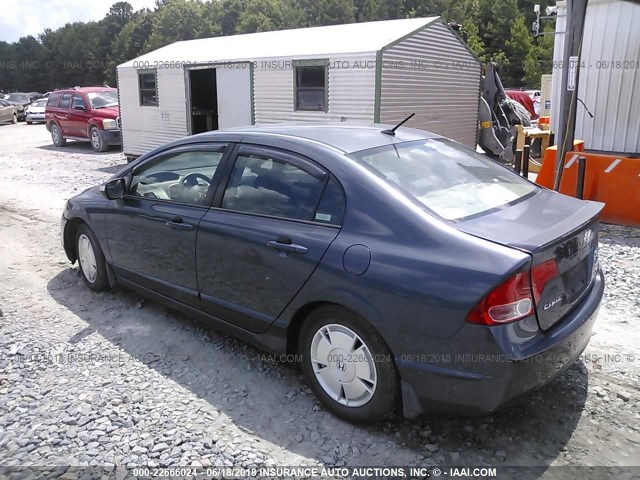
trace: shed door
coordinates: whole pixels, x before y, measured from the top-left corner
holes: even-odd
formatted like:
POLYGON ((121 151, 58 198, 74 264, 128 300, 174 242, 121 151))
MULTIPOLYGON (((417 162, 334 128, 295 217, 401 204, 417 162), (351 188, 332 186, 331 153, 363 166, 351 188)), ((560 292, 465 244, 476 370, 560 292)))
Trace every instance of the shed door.
POLYGON ((218 128, 221 129, 251 125, 252 123, 251 106, 251 69, 249 63, 237 63, 216 67, 217 84, 218 128))

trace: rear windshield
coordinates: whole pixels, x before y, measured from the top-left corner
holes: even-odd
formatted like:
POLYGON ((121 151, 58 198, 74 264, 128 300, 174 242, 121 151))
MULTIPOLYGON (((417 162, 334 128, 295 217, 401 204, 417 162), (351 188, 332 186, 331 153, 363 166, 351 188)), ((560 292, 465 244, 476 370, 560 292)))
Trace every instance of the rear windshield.
POLYGON ((31 104, 31 105, 35 107, 45 107, 47 103, 47 99, 40 99, 35 101, 31 104))
POLYGON ((24 103, 30 102, 30 98, 28 95, 24 94, 20 94, 14 93, 15 94, 10 94, 7 100, 10 101, 24 103))
POLYGON ((515 203, 539 190, 537 186, 498 164, 481 154, 450 140, 444 139, 431 139, 384 146, 351 154, 350 156, 363 163, 384 179, 421 203, 434 213, 447 220, 459 220, 477 216, 503 206, 515 203))

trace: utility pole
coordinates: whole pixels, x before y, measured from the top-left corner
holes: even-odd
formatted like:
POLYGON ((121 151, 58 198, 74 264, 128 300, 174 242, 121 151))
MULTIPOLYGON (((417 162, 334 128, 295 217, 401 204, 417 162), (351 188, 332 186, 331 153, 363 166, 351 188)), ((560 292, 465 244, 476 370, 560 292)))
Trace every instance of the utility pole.
POLYGON ((567 12, 564 45, 561 82, 560 113, 556 135, 557 141, 557 154, 555 164, 554 191, 559 190, 566 153, 573 149, 578 88, 580 57, 581 51, 587 0, 566 0, 567 12))

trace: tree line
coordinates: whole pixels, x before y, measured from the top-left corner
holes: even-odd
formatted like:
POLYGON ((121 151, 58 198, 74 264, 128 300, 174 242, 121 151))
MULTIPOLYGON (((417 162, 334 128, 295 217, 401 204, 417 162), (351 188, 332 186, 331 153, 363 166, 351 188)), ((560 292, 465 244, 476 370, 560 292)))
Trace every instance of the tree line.
MULTIPOLYGON (((77 85, 116 85, 116 66, 138 56, 176 41, 218 36, 314 26, 415 17, 440 16, 461 26, 460 34, 482 61, 496 61, 500 66, 500 73, 504 86, 539 87, 541 73, 551 73, 553 42, 553 35, 534 37, 530 30, 534 19, 533 4, 540 3, 543 10, 552 0, 216 0, 206 2, 199 0, 156 0, 156 8, 135 10, 126 0, 113 4, 106 16, 98 21, 68 23, 57 30, 47 29, 36 37, 26 36, 13 43, 0 42, 0 91, 44 91, 77 85)), ((544 26, 546 31, 553 32, 553 21, 544 26)))

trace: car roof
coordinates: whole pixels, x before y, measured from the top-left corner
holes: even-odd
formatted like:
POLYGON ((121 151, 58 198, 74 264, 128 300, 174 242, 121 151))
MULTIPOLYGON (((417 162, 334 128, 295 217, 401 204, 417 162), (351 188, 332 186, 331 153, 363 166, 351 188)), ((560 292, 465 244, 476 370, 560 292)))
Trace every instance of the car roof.
POLYGON ((79 92, 84 93, 115 90, 117 89, 114 87, 110 87, 99 86, 95 87, 80 87, 70 88, 58 89, 51 93, 66 93, 79 92))
POLYGON ((395 137, 381 132, 386 129, 393 128, 393 125, 379 124, 358 124, 342 123, 314 124, 280 124, 264 126, 258 126, 240 127, 194 135, 200 140, 214 140, 225 132, 245 135, 249 137, 257 137, 279 139, 286 138, 294 140, 299 139, 322 144, 345 153, 349 153, 381 146, 432 138, 436 138, 441 136, 426 131, 402 127, 397 129, 395 137))

